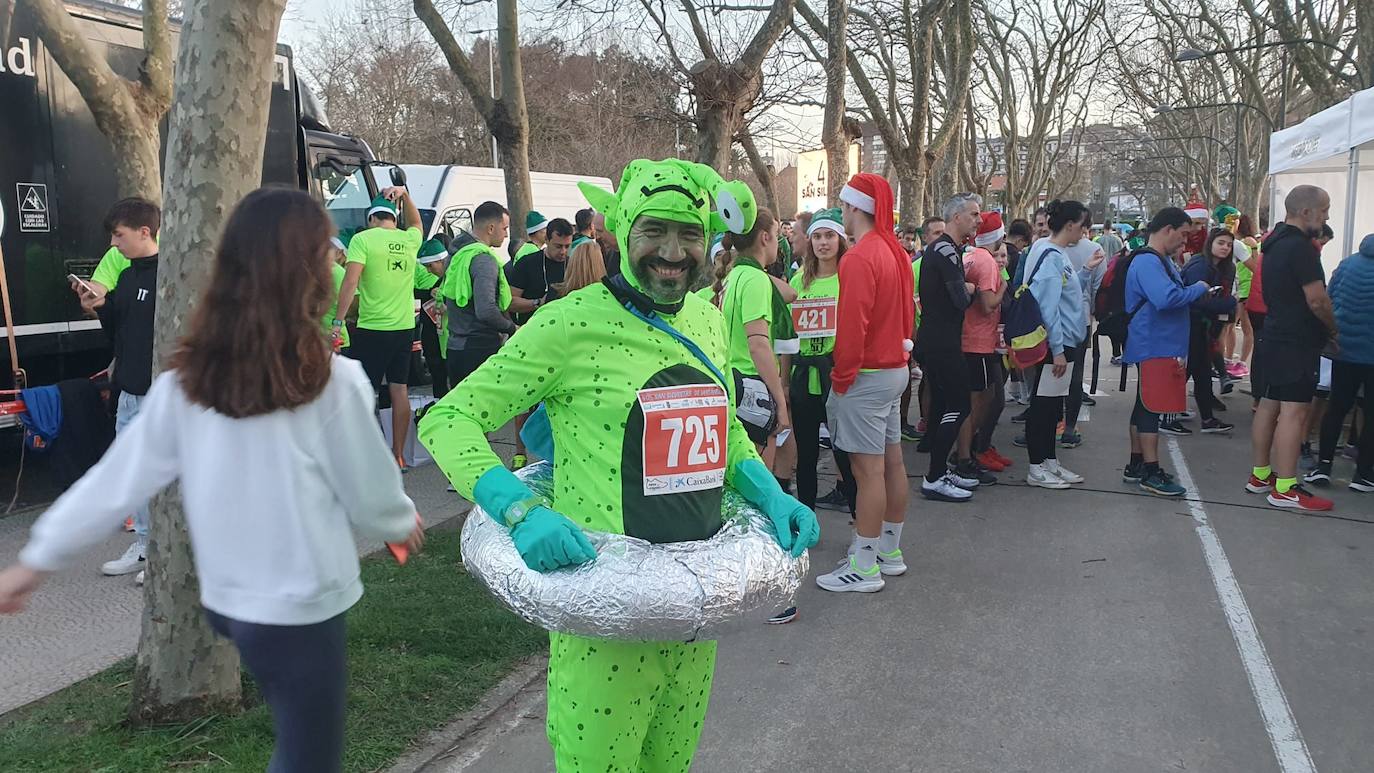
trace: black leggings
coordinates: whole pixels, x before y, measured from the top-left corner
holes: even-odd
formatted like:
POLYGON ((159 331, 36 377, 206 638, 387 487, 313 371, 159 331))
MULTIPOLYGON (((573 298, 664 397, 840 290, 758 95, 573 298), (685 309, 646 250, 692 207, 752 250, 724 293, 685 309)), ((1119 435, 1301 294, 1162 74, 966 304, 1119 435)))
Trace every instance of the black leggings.
POLYGON ((449 389, 455 389, 463 379, 470 375, 498 351, 500 347, 470 347, 462 350, 449 349, 446 363, 448 374, 449 389))
POLYGON ((1374 477, 1374 442, 1371 442, 1370 417, 1374 415, 1374 365, 1352 363, 1334 360, 1332 364, 1332 376, 1331 389, 1327 410, 1321 426, 1319 460, 1329 465, 1334 458, 1335 449, 1346 415, 1356 403, 1359 390, 1363 387, 1363 396, 1359 398, 1359 408, 1365 419, 1366 426, 1356 439, 1357 457, 1357 471, 1367 478, 1374 477))
POLYGON ((1190 320, 1188 367, 1188 374, 1192 378, 1194 395, 1200 417, 1204 422, 1213 419, 1213 407, 1216 400, 1214 395, 1212 382, 1213 374, 1213 365, 1211 358, 1210 324, 1203 320, 1190 320))
MULTIPOLYGON (((1058 423, 1064 416, 1066 398, 1062 396, 1052 397, 1040 396, 1038 392, 1042 374, 1053 366, 1051 362, 1046 362, 1035 368, 1032 377, 1032 397, 1027 413, 1025 433, 1030 464, 1041 464, 1047 459, 1056 459, 1056 431, 1058 423)), ((1065 349, 1064 353, 1071 366, 1076 362, 1074 349, 1070 347, 1065 349)))
POLYGON ((798 500, 807 507, 814 509, 817 496, 817 471, 820 453, 819 445, 821 424, 826 420, 825 400, 823 395, 811 395, 807 389, 799 390, 794 385, 790 392, 792 426, 797 450, 797 461, 795 477, 798 500))
MULTIPOLYGON (((1078 356, 1072 363, 1072 372, 1068 395, 1064 400, 1064 419, 1066 432, 1075 428, 1080 413, 1084 395, 1083 383, 1087 356, 1078 356)), ((1084 347, 1074 347, 1081 353, 1084 347)), ((1085 344, 1087 339, 1085 334, 1085 344)))
POLYGON ((265 625, 238 621, 207 610, 207 620, 217 633, 232 640, 256 682, 271 711, 275 737, 275 746, 267 773, 335 773, 342 769, 347 674, 345 617, 342 613, 324 622, 307 625, 265 625))
POLYGON ((927 423, 927 433, 934 433, 930 446, 930 465, 926 480, 933 483, 948 472, 948 458, 956 443, 961 425, 967 418, 970 407, 970 391, 966 360, 961 350, 953 349, 926 352, 918 357, 923 373, 923 384, 929 380, 931 408, 927 423))
POLYGON ((989 378, 992 391, 989 404, 981 426, 976 427, 971 450, 976 454, 980 454, 988 450, 992 445, 992 437, 1005 406, 1005 382, 1007 377, 1002 364, 1002 356, 997 356, 990 368, 989 378))

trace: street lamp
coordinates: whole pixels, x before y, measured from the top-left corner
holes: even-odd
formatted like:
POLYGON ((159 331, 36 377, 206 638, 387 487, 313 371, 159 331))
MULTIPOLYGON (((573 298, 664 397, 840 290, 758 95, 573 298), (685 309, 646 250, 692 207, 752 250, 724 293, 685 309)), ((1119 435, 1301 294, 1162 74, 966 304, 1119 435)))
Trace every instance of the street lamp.
MULTIPOLYGON (((489 65, 489 86, 491 99, 496 100, 494 77, 494 53, 495 41, 489 40, 487 45, 489 65)), ((497 139, 494 130, 489 130, 491 134, 492 164, 493 168, 499 168, 497 139)), ((496 28, 480 29, 468 30, 469 34, 480 35, 498 32, 496 28)))
POLYGON ((1160 104, 1154 108, 1154 113, 1161 114, 1189 110, 1235 107, 1235 127, 1232 151, 1232 178, 1230 192, 1231 199, 1235 199, 1238 186, 1239 166, 1239 155, 1241 120, 1240 108, 1247 108, 1258 114, 1269 127, 1271 134, 1275 129, 1273 121, 1264 110, 1251 104, 1239 101, 1227 103, 1212 103, 1197 105, 1187 105, 1175 106, 1168 104, 1160 104))

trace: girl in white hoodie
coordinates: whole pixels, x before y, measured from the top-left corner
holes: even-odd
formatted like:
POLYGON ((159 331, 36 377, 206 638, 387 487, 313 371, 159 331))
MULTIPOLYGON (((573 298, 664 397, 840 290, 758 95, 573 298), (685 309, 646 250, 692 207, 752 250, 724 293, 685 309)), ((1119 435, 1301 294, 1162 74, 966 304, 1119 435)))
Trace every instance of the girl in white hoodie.
POLYGON ((358 363, 335 356, 319 324, 333 297, 328 249, 332 226, 324 210, 304 193, 266 187, 247 196, 232 213, 217 251, 210 281, 164 371, 155 379, 139 414, 99 462, 37 521, 16 565, 0 573, 0 613, 19 612, 47 573, 58 570, 116 530, 126 513, 179 479, 203 606, 214 630, 233 640, 272 710, 277 742, 269 771, 338 771, 341 765, 346 684, 345 613, 363 594, 352 529, 418 549, 424 536, 373 414, 374 394, 358 363))

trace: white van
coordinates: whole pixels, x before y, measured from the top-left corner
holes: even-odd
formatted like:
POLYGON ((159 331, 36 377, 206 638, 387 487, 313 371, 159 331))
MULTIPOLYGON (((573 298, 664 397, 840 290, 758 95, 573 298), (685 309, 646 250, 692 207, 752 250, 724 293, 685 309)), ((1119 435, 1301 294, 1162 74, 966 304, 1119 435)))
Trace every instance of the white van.
MULTIPOLYGON (((504 173, 498 168, 445 165, 401 165, 407 177, 407 187, 422 217, 426 238, 442 235, 449 241, 472 226, 472 213, 478 205, 488 200, 506 204, 504 173)), ((533 208, 551 220, 560 217, 573 222, 576 211, 590 206, 577 188, 578 181, 585 181, 609 190, 613 189, 612 181, 603 177, 531 172, 533 208)), ((524 224, 512 222, 511 234, 519 234, 524 224)))

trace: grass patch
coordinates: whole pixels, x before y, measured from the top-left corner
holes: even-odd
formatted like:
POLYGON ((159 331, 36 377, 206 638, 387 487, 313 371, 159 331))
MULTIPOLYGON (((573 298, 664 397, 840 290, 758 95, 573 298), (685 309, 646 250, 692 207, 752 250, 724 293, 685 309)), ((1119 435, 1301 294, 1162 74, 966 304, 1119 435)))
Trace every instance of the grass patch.
MULTIPOLYGON (((425 550, 402 568, 388 558, 366 559, 361 570, 366 590, 362 601, 349 612, 349 695, 345 759, 346 771, 372 771, 389 764, 425 733, 472 706, 522 658, 547 647, 547 633, 520 620, 496 603, 459 565, 458 531, 431 531, 425 550)), ((273 742, 270 715, 245 671, 244 677, 245 711, 233 717, 210 717, 184 725, 133 731, 124 724, 134 665, 128 660, 45 699, 0 717, 0 766, 4 771, 132 773, 155 770, 263 771, 270 757, 273 742)))

